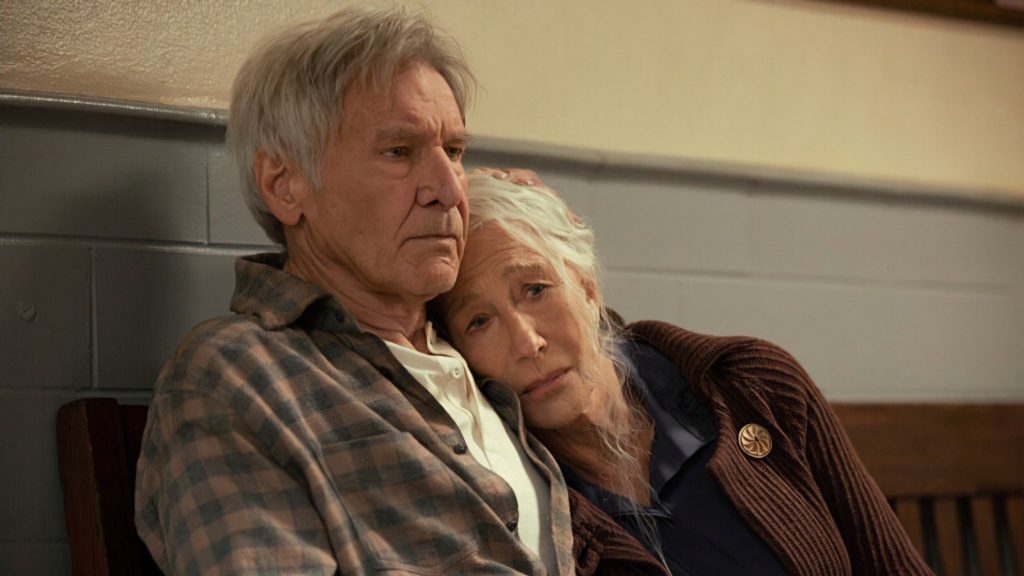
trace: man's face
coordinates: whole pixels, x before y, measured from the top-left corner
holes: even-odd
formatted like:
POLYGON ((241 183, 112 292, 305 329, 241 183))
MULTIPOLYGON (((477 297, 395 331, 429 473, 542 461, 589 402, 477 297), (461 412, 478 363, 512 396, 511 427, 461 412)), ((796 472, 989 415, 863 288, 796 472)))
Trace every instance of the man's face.
POLYGON ((329 274, 340 274, 351 286, 383 298, 418 299, 425 301, 453 287, 465 245, 467 215, 466 180, 461 161, 467 139, 460 111, 447 83, 437 71, 423 63, 413 63, 394 76, 390 94, 385 95, 368 85, 356 84, 344 94, 343 117, 338 130, 329 138, 322 157, 321 189, 308 194, 303 202, 301 231, 307 255, 329 274))

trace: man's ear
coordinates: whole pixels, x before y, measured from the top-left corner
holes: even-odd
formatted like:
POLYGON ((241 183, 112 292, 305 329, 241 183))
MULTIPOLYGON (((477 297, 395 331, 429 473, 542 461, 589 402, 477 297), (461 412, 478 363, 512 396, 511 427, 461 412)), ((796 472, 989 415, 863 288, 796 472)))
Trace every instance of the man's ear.
POLYGON ((297 165, 278 154, 273 154, 262 151, 255 154, 253 169, 254 177, 262 198, 269 211, 285 226, 294 226, 302 219, 302 201, 308 188, 304 175, 297 165))

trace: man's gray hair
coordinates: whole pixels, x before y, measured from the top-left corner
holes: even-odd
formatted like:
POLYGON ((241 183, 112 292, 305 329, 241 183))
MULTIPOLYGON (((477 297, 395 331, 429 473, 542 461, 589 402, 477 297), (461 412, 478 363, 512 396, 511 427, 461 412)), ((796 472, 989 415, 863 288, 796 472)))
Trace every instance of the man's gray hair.
POLYGON ((402 7, 349 6, 324 19, 294 27, 266 40, 255 49, 239 70, 232 88, 227 136, 241 175, 245 201, 257 222, 274 242, 285 245, 283 226, 266 207, 253 173, 254 160, 259 151, 296 162, 314 190, 320 187, 320 159, 328 138, 337 129, 343 114, 343 95, 355 83, 365 83, 386 94, 395 75, 412 62, 422 62, 434 68, 449 84, 464 121, 467 106, 477 84, 456 42, 433 26, 422 12, 411 12, 402 7))

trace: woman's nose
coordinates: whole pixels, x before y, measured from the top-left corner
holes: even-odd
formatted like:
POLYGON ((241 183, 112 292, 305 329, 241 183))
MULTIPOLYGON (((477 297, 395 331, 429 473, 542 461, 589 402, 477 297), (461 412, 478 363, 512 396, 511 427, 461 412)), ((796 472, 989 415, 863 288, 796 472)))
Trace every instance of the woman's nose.
POLYGON ((516 314, 513 321, 511 329, 512 333, 512 345, 517 354, 521 358, 535 358, 543 351, 546 346, 546 342, 542 336, 537 331, 533 320, 516 314))

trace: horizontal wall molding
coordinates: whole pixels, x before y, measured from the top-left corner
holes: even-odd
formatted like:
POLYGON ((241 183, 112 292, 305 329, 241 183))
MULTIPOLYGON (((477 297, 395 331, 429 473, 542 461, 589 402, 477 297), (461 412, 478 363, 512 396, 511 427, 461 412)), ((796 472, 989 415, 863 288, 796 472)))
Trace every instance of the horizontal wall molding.
POLYGON ((123 100, 109 99, 53 93, 31 92, 11 90, 0 90, 0 105, 71 110, 135 117, 219 126, 227 126, 227 111, 212 109, 190 108, 123 100))
POLYGON ((22 246, 61 245, 76 246, 87 245, 93 248, 109 248, 143 250, 158 252, 240 256, 263 252, 272 252, 279 251, 280 247, 269 242, 261 244, 233 243, 205 243, 182 241, 162 241, 127 239, 114 239, 102 237, 88 236, 6 233, 0 233, 0 246, 22 246))
MULTIPOLYGON (((875 178, 684 158, 596 150, 489 136, 473 136, 473 150, 481 153, 511 156, 523 159, 525 164, 531 160, 546 162, 554 161, 576 164, 595 177, 609 171, 639 171, 687 177, 726 178, 769 187, 786 186, 796 193, 806 189, 820 196, 823 192, 847 195, 853 193, 874 196, 893 196, 909 200, 930 201, 1024 210, 1024 194, 979 188, 975 189, 875 178)), ((62 94, 9 90, 0 90, 0 106, 63 109, 222 127, 227 127, 227 110, 175 106, 141 102, 62 94)))

